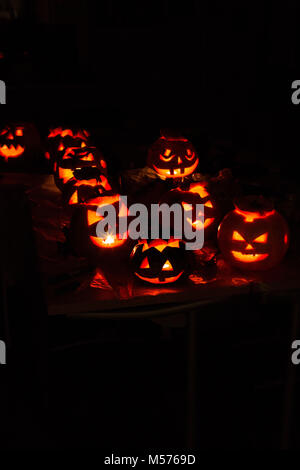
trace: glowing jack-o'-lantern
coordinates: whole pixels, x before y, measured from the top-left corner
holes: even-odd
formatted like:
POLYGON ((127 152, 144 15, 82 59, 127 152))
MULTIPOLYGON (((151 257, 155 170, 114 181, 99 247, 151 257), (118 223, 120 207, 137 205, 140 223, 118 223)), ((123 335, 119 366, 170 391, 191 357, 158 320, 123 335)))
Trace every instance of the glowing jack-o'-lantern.
POLYGON ((71 182, 64 187, 63 194, 63 199, 66 204, 73 205, 81 204, 86 202, 90 199, 93 199, 99 196, 104 195, 109 193, 112 189, 110 185, 106 176, 100 174, 96 175, 90 179, 81 179, 71 182))
POLYGON ((279 263, 287 251, 289 243, 289 232, 287 224, 284 218, 276 211, 271 203, 263 198, 250 197, 242 199, 235 204, 235 209, 225 216, 218 229, 218 241, 220 249, 225 259, 235 266, 245 270, 265 270, 271 268, 279 263))
POLYGON ((184 272, 185 268, 185 250, 184 243, 179 240, 171 239, 167 241, 161 239, 151 240, 152 241, 140 240, 135 246, 131 254, 131 258, 134 272, 137 277, 142 280, 154 284, 163 284, 172 283, 178 280, 184 272))
POLYGON ((25 147, 23 143, 23 139, 19 139, 20 137, 22 138, 24 134, 24 128, 20 126, 14 129, 10 129, 8 126, 0 131, 1 144, 0 147, 0 156, 4 158, 5 162, 12 158, 18 158, 24 153, 25 147), (22 140, 22 146, 21 142, 22 140))
POLYGON ((8 167, 18 169, 18 167, 28 166, 30 161, 35 161, 40 151, 40 137, 34 125, 30 123, 22 123, 18 124, 10 124, 0 129, 0 163, 2 163, 4 167, 8 167))
POLYGON ((45 154, 46 159, 50 160, 51 164, 65 152, 69 148, 83 148, 89 145, 89 139, 90 135, 88 131, 84 129, 76 128, 69 128, 57 127, 49 130, 49 133, 47 137, 47 150, 45 154))
MULTIPOLYGON (((205 237, 214 230, 218 215, 216 203, 208 192, 208 184, 205 182, 196 182, 187 184, 183 189, 179 187, 168 192, 161 201, 169 204, 180 203, 185 213, 192 213, 186 216, 186 219, 190 226, 192 226, 194 230, 205 230, 205 237), (201 210, 196 213, 196 204, 202 204, 204 207, 204 212, 201 210), (204 216, 204 225, 202 219, 204 216)), ((184 218, 185 214, 183 214, 184 218)))
POLYGON ((79 186, 87 181, 90 186, 98 184, 101 175, 107 176, 107 165, 100 151, 94 147, 85 147, 83 148, 68 148, 60 158, 54 163, 54 172, 55 182, 59 189, 63 190, 66 185, 72 185, 77 184, 79 186))
POLYGON ((150 148, 148 154, 148 166, 154 169, 157 174, 162 178, 183 178, 193 173, 198 165, 199 161, 196 151, 192 144, 185 137, 172 136, 164 134, 157 140, 156 140, 150 148))
POLYGON ((70 241, 75 251, 79 254, 89 256, 96 259, 98 256, 102 256, 106 253, 110 253, 115 252, 119 254, 122 250, 126 251, 126 247, 129 243, 127 227, 126 223, 122 224, 122 220, 127 219, 128 213, 127 207, 120 198, 120 194, 113 194, 107 195, 103 195, 87 201, 77 208, 72 218, 70 229, 70 241), (97 213, 98 207, 104 211, 109 210, 109 206, 113 206, 115 210, 115 226, 109 226, 107 222, 102 231, 98 224, 104 217, 97 213))

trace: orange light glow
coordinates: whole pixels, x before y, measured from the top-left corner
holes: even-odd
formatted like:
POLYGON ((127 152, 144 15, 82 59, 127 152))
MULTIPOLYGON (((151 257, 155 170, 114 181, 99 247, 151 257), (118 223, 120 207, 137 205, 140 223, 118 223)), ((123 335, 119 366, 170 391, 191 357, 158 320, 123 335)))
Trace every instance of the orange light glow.
POLYGON ((87 180, 77 180, 74 185, 74 186, 78 187, 83 185, 92 186, 93 186, 93 187, 97 185, 97 180, 95 179, 91 179, 87 180))
MULTIPOLYGON (((103 216, 97 214, 97 207, 103 207, 114 204, 120 201, 120 195, 116 194, 111 196, 100 196, 93 199, 86 203, 90 206, 92 203, 95 207, 95 209, 88 209, 86 213, 88 226, 103 220, 103 216)), ((127 240, 128 236, 127 232, 121 235, 125 238, 120 238, 120 235, 118 235, 107 232, 100 237, 90 236, 90 239, 93 244, 101 248, 115 248, 120 246, 124 244, 127 240)), ((121 204, 121 207, 119 213, 119 217, 121 217, 121 214, 127 214, 126 208, 125 204, 121 204)))
POLYGON ((21 156, 24 152, 25 148, 19 145, 19 144, 16 146, 12 145, 8 146, 6 144, 0 147, 0 156, 4 157, 5 161, 8 161, 8 159, 13 158, 17 158, 21 156))
POLYGON ((173 269, 173 268, 169 260, 167 260, 164 264, 162 270, 167 271, 172 271, 173 269))
POLYGON ((160 154, 160 158, 161 160, 166 162, 171 161, 174 156, 175 155, 165 156, 160 154))
POLYGON ((15 132, 16 136, 23 136, 23 129, 21 128, 17 128, 15 132))
POLYGON ((204 183, 193 183, 190 185, 189 192, 200 194, 198 195, 202 198, 203 198, 207 197, 209 194, 207 191, 204 183))
POLYGON ((157 276, 157 278, 150 278, 139 275, 141 274, 135 273, 136 276, 140 278, 140 279, 153 284, 163 284, 172 283, 178 280, 183 273, 183 271, 181 271, 178 275, 174 276, 168 277, 164 280, 160 280, 157 276))
POLYGON ((70 199, 69 200, 69 204, 71 205, 75 204, 78 204, 78 191, 76 190, 72 195, 70 199))
POLYGON ((73 171, 70 169, 66 169, 59 167, 59 180, 60 178, 63 182, 65 184, 74 177, 73 171))
POLYGON ((87 210, 87 218, 88 224, 89 226, 97 222, 98 222, 103 219, 103 217, 97 214, 97 212, 93 210, 87 210))
POLYGON ((232 236, 232 240, 240 241, 244 241, 245 243, 245 239, 241 236, 239 232, 235 231, 234 231, 232 236))
POLYGON ((243 211, 237 208, 236 208, 234 212, 238 214, 243 216, 245 220, 245 222, 252 222, 257 219, 267 218, 268 217, 274 214, 275 214, 275 210, 267 211, 261 213, 259 212, 253 212, 243 211))
POLYGON ((110 234, 109 234, 104 238, 100 238, 91 236, 90 238, 93 244, 101 248, 113 248, 118 247, 122 245, 126 242, 126 238, 122 239, 119 238, 110 234))
POLYGON ((198 158, 197 159, 194 163, 194 164, 189 167, 174 169, 173 173, 171 175, 171 171, 168 169, 161 169, 154 165, 153 166, 154 169, 160 176, 168 178, 174 178, 183 177, 189 175, 193 173, 197 166, 199 161, 198 158))
POLYGON ((82 161, 94 161, 94 157, 92 153, 89 153, 88 155, 81 158, 82 161))
POLYGON ((202 220, 197 220, 193 222, 192 219, 188 218, 187 219, 188 223, 198 230, 199 230, 202 228, 206 228, 212 224, 214 220, 214 218, 206 218, 203 225, 202 220))
POLYGON ((185 203, 183 201, 182 205, 185 211, 191 211, 193 210, 193 206, 191 204, 185 203))
POLYGON ((191 152, 188 148, 186 157, 188 160, 192 160, 194 158, 195 154, 194 152, 191 152))
POLYGON ((140 267, 142 269, 146 269, 150 268, 149 262, 147 257, 145 257, 142 261, 140 267))
POLYGON ((268 234, 267 232, 263 234, 254 239, 253 241, 257 243, 266 243, 268 238, 268 234))
POLYGON ((246 254, 236 251, 231 251, 233 257, 239 261, 247 263, 255 262, 264 260, 265 259, 268 257, 268 254, 246 254))
POLYGON ((150 242, 149 244, 145 243, 143 247, 143 251, 144 251, 153 247, 155 247, 158 251, 162 252, 167 246, 179 248, 179 240, 169 239, 171 240, 166 241, 159 239, 155 239, 151 241, 150 242))
POLYGON ((154 239, 149 242, 149 243, 145 240, 143 240, 139 241, 137 245, 135 246, 131 255, 133 255, 136 251, 138 247, 138 246, 142 245, 142 252, 154 247, 155 248, 159 251, 161 252, 168 246, 174 248, 179 248, 180 246, 180 240, 171 238, 167 241, 159 239, 154 239))
POLYGON ((51 128, 47 138, 54 138, 58 136, 64 137, 66 136, 70 136, 74 138, 80 138, 83 140, 87 141, 89 134, 86 130, 78 130, 78 132, 76 133, 72 133, 74 132, 70 129, 63 129, 62 127, 58 127, 53 129, 52 130, 51 128))
POLYGON ((287 244, 288 242, 288 236, 289 235, 285 234, 284 239, 284 243, 287 244))

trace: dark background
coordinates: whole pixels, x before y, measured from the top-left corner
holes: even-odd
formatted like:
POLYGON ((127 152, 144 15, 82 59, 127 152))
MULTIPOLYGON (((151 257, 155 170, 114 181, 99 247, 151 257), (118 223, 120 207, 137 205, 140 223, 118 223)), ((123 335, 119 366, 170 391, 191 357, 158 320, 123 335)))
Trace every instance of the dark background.
MULTIPOLYGON (((32 0, 0 3, 0 79, 7 83, 7 105, 0 108, 0 120, 33 120, 43 135, 49 124, 66 122, 92 128, 101 143, 122 168, 129 168, 132 158, 136 167, 144 167, 143 153, 136 150, 153 142, 163 126, 182 128, 206 159, 217 147, 224 157, 207 169, 212 173, 230 164, 234 154, 239 153, 254 180, 264 171, 280 175, 285 184, 280 188, 282 197, 298 186, 299 124, 300 109, 291 104, 291 83, 299 77, 299 23, 300 6, 296 0, 270 6, 267 2, 188 1, 136 1, 32 0), (132 149, 134 157, 117 151, 125 146, 132 149)), ((49 339, 51 351, 50 359, 31 373, 34 391, 46 388, 48 404, 33 400, 30 386, 26 393, 34 403, 26 406, 20 394, 13 412, 8 417, 8 430, 2 441, 7 448, 123 447, 181 448, 185 441, 185 423, 186 337, 184 327, 167 330, 149 322, 120 322, 86 326, 70 325, 65 320, 57 319, 48 323, 48 335, 43 336, 45 345, 49 339), (85 348, 65 346, 80 341, 89 345, 85 348)), ((283 387, 289 351, 290 306, 275 303, 265 306, 231 304, 222 306, 217 324, 199 327, 200 352, 197 360, 201 362, 197 448, 278 448, 281 436, 283 387)), ((298 429, 293 431, 293 446, 298 447, 298 429)), ((36 356, 43 358, 42 346, 35 346, 36 356)), ((25 322, 23 328, 33 328, 25 322)))
POLYGON ((6 112, 11 108, 25 118, 31 117, 42 123, 66 116, 83 124, 103 127, 124 128, 133 133, 132 138, 139 138, 139 128, 144 130, 168 126, 201 130, 215 139, 223 138, 279 159, 291 157, 290 141, 294 134, 287 122, 292 117, 298 120, 290 102, 291 82, 297 78, 298 57, 297 50, 298 32, 297 21, 299 10, 296 1, 286 1, 284 7, 261 2, 256 6, 251 2, 230 2, 170 1, 164 0, 147 2, 129 1, 41 1, 16 2, 20 4, 15 21, 1 22, 0 41, 3 57, 0 61, 1 79, 6 80, 8 88, 6 112))

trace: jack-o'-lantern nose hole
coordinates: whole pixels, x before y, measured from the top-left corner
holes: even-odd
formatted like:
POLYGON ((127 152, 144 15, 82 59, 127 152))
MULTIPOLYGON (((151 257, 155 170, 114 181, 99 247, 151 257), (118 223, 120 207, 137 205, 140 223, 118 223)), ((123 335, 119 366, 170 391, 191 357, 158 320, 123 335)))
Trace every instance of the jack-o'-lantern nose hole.
POLYGON ((150 267, 147 257, 141 262, 140 268, 145 269, 151 268, 150 267))
POLYGON ((246 248, 244 249, 248 250, 252 250, 253 248, 251 244, 247 244, 246 248))
POLYGON ((178 159, 178 164, 182 164, 182 160, 179 156, 178 159))
POLYGON ((11 133, 9 133, 7 137, 7 139, 12 140, 14 139, 13 134, 11 133))
POLYGON ((164 264, 162 270, 167 271, 172 271, 173 269, 173 268, 169 260, 167 260, 164 264))

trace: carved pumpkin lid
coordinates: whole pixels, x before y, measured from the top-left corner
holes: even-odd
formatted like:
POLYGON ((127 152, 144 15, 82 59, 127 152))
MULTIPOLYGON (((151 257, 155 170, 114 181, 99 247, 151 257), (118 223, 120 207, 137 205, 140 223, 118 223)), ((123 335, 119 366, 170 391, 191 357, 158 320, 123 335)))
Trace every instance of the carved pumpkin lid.
POLYGON ((164 128, 160 130, 161 139, 163 139, 171 141, 177 141, 188 142, 188 139, 187 139, 181 135, 181 133, 177 130, 165 128, 164 128))
POLYGON ((242 212, 250 213, 254 213, 262 215, 273 211, 274 207, 273 202, 267 199, 262 196, 250 195, 252 196, 245 196, 238 199, 234 201, 234 205, 236 209, 242 212))

